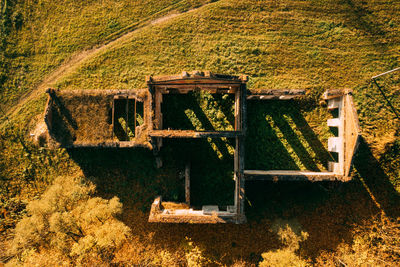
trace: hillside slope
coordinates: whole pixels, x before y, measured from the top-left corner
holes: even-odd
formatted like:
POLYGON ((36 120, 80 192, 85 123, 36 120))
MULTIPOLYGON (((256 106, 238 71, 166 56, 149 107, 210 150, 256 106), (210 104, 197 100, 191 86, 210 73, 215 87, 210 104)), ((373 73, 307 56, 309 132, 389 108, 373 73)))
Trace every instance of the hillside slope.
POLYGON ((0 70, 2 77, 0 84, 2 89, 0 93, 1 104, 5 110, 13 105, 22 94, 29 92, 57 67, 63 62, 68 62, 70 57, 80 52, 113 40, 137 28, 144 22, 154 20, 171 12, 183 12, 208 2, 195 0, 169 1, 83 1, 76 2, 66 1, 41 1, 37 3, 31 2, 2 0, 1 4, 2 16, 1 22, 2 26, 1 34, 2 46, 1 53, 3 64, 0 70))
POLYGON ((223 1, 172 20, 161 26, 145 30, 99 56, 84 63, 83 67, 57 84, 57 88, 67 89, 141 88, 143 84, 145 75, 178 73, 183 70, 206 69, 230 74, 245 73, 250 76, 251 88, 296 88, 309 89, 311 96, 318 96, 327 88, 355 88, 355 97, 361 113, 360 120, 366 131, 366 139, 371 135, 390 140, 397 123, 393 119, 387 123, 387 116, 394 118, 376 89, 368 85, 370 77, 376 74, 397 67, 399 60, 399 18, 399 4, 395 2, 378 2, 360 3, 351 1, 338 3, 334 1, 323 4, 318 2, 300 1, 275 3, 243 2, 239 5, 234 2, 223 1), (377 105, 369 105, 370 101, 378 102, 377 105))
MULTIPOLYGON (((170 200, 178 200, 182 194, 179 188, 180 159, 184 161, 190 147, 196 149, 211 159, 207 167, 198 169, 199 177, 193 184, 199 188, 193 198, 215 199, 226 202, 227 196, 220 193, 231 177, 229 162, 216 156, 213 148, 219 145, 213 140, 202 143, 167 143, 164 151, 165 167, 156 170, 152 153, 144 150, 74 150, 40 148, 31 143, 28 136, 40 118, 46 99, 45 95, 33 94, 8 116, 2 116, 0 147, 1 207, 5 212, 0 219, 2 230, 11 229, 24 213, 24 203, 39 196, 55 177, 61 175, 84 176, 96 184, 100 196, 107 198, 117 195, 125 206, 122 219, 132 230, 134 239, 115 255, 119 263, 144 264, 152 262, 159 256, 183 264, 196 246, 212 264, 220 265, 236 263, 257 264, 261 259, 261 253, 282 247, 273 228, 287 225, 309 233, 296 254, 320 263, 332 252, 335 264, 342 244, 351 246, 358 230, 368 228, 380 216, 389 221, 399 219, 400 165, 400 147, 399 124, 370 80, 371 76, 400 66, 400 1, 319 0, 307 1, 235 1, 231 0, 211 1, 67 1, 2 1, 2 34, 0 86, 1 108, 11 112, 23 95, 34 91, 44 81, 56 73, 47 85, 63 90, 84 89, 128 89, 143 88, 145 75, 180 73, 184 70, 209 70, 220 73, 250 75, 249 88, 307 89, 307 98, 295 106, 285 106, 274 102, 267 106, 255 105, 249 108, 249 115, 255 118, 251 125, 259 128, 248 142, 249 164, 273 168, 300 169, 324 161, 317 156, 326 150, 326 140, 331 134, 324 124, 329 113, 319 103, 322 92, 329 88, 353 88, 363 136, 353 170, 353 181, 345 184, 325 184, 249 183, 246 187, 248 225, 157 225, 147 223, 147 213, 151 202, 159 193, 170 200), (251 149, 257 145, 254 140, 274 141, 265 149, 273 155, 259 155, 251 149), (87 57, 84 52, 116 39, 118 40, 87 57), (152 25, 148 22, 176 13, 183 13, 152 25), (307 165, 299 161, 299 150, 307 156, 307 165), (69 61, 81 53, 79 64, 69 61), (316 143, 321 151, 311 151, 316 143), (207 184, 219 192, 208 191, 207 184), (61 66, 66 66, 65 71, 57 73, 61 66)), ((400 72, 379 80, 394 105, 400 110, 400 72)), ((374 242, 367 238, 361 243, 373 247, 374 242)), ((199 162, 206 161, 199 156, 192 156, 199 162)), ((226 160, 233 156, 228 151, 226 160)), ((214 114, 205 108, 205 114, 214 114)))

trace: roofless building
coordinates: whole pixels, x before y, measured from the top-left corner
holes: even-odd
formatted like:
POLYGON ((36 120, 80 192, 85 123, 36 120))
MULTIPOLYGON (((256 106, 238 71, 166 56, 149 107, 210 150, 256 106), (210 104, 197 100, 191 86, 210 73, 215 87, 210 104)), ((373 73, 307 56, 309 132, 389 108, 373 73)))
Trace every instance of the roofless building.
POLYGON ((161 196, 156 197, 152 205, 149 218, 149 222, 188 223, 221 223, 225 222, 242 223, 246 221, 244 208, 245 190, 245 180, 298 181, 349 181, 351 166, 360 135, 357 115, 350 90, 327 90, 323 96, 327 103, 327 109, 334 110, 335 117, 327 120, 327 125, 336 129, 337 136, 328 138, 328 151, 336 155, 336 160, 328 163, 328 170, 323 172, 287 170, 249 170, 245 168, 245 141, 247 126, 246 120, 247 102, 252 101, 264 101, 267 106, 269 100, 289 100, 305 96, 305 90, 255 90, 255 94, 247 90, 246 85, 248 80, 247 76, 237 76, 216 74, 206 71, 202 72, 196 71, 172 76, 150 76, 146 78, 147 88, 138 90, 88 90, 58 91, 51 89, 47 90, 49 97, 45 112, 45 120, 48 130, 49 142, 66 148, 89 147, 128 148, 143 147, 153 150, 158 167, 162 167, 162 160, 158 153, 162 148, 164 139, 197 138, 230 138, 234 140, 234 149, 233 178, 235 183, 234 204, 223 207, 216 205, 205 205, 197 210, 190 206, 190 161, 185 164, 185 205, 171 205, 163 201, 161 196), (163 98, 167 96, 188 94, 194 92, 206 92, 213 95, 230 95, 234 100, 234 124, 231 130, 203 130, 171 129, 163 126, 163 98))

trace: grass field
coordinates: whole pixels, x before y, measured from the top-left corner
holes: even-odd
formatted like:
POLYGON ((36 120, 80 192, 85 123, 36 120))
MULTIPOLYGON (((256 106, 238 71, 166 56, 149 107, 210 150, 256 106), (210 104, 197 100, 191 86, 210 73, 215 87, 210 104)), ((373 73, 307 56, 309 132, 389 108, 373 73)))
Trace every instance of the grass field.
MULTIPOLYGON (((184 197, 181 175, 188 157, 193 163, 193 200, 196 205, 215 203, 226 205, 232 198, 232 142, 228 139, 191 142, 166 141, 162 152, 164 167, 157 170, 152 152, 144 149, 131 150, 83 149, 72 150, 39 148, 32 143, 29 137, 44 110, 46 95, 30 98, 17 112, 7 116, 1 113, 0 166, 0 228, 5 240, 17 221, 25 214, 25 206, 28 201, 38 198, 58 175, 84 176, 96 184, 98 195, 108 199, 118 195, 125 208, 121 220, 132 229, 133 239, 116 253, 115 262, 137 264, 155 263, 155 258, 186 265, 191 252, 199 251, 211 265, 256 264, 262 260, 261 254, 283 247, 274 229, 285 224, 308 233, 308 238, 301 243, 297 255, 318 264, 338 263, 338 258, 352 265, 350 256, 378 246, 384 241, 360 234, 361 229, 382 229, 381 221, 397 221, 400 215, 400 150, 399 123, 378 91, 369 81, 372 76, 400 66, 400 3, 396 1, 323 0, 303 1, 204 1, 200 0, 166 1, 3 1, 1 5, 0 66, 0 106, 5 113, 19 103, 23 95, 34 91, 41 82, 73 55, 108 42, 134 30, 139 29, 106 49, 85 59, 71 71, 59 77, 53 87, 61 90, 84 89, 143 89, 146 75, 173 74, 188 70, 208 70, 219 73, 250 75, 249 89, 272 88, 306 89, 306 98, 288 105, 278 101, 248 104, 249 131, 246 142, 246 169, 298 169, 325 170, 329 155, 326 151, 327 138, 332 134, 324 124, 330 115, 319 103, 322 92, 331 88, 353 88, 363 136, 355 162, 351 182, 343 184, 321 183, 246 183, 246 214, 249 222, 244 225, 189 225, 147 224, 149 206, 157 194, 176 202, 184 197), (146 23, 172 13, 183 13, 157 24, 143 27, 146 23), (344 245, 352 247, 347 259, 341 252, 344 245)), ((163 111, 171 118, 180 117, 169 122, 170 127, 230 128, 231 99, 213 99, 206 95, 196 95, 194 100, 180 99, 182 104, 163 111)), ((378 80, 394 106, 400 110, 400 71, 378 80)), ((397 261, 395 251, 372 255, 364 262, 389 255, 397 261)), ((383 264, 376 260, 372 265, 383 264)))
POLYGON ((2 50, 2 58, 5 62, 1 72, 6 77, 0 94, 2 106, 6 108, 15 103, 21 95, 33 89, 34 86, 40 83, 42 79, 63 62, 77 52, 111 40, 133 29, 145 21, 165 15, 172 11, 181 12, 198 6, 204 3, 203 1, 178 1, 174 0, 160 1, 87 1, 74 2, 70 1, 40 1, 40 4, 32 2, 2 0, 3 19, 3 25, 6 36, 6 44, 2 50))

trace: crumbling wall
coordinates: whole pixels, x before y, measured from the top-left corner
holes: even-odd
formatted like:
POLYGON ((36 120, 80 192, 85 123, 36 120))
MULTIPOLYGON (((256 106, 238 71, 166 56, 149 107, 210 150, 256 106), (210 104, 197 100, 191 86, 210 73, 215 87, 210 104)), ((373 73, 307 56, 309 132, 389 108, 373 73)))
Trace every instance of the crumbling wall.
POLYGON ((361 130, 359 126, 358 120, 358 116, 353 102, 353 98, 351 94, 345 95, 345 100, 344 107, 346 111, 345 114, 345 156, 344 154, 345 160, 345 173, 344 171, 345 176, 349 177, 353 160, 357 149, 360 137, 361 130))
MULTIPOLYGON (((147 133, 147 125, 144 123, 136 128, 136 132, 137 136, 131 140, 120 140, 116 135, 113 128, 113 118, 114 114, 113 105, 115 98, 132 99, 143 103, 145 111, 148 109, 146 101, 148 93, 146 89, 136 90, 89 90, 57 91, 50 88, 47 92, 49 97, 44 116, 46 125, 50 136, 50 140, 58 145, 65 147, 142 147, 151 148, 150 139, 147 133)), ((148 116, 146 113, 142 116, 148 116)))

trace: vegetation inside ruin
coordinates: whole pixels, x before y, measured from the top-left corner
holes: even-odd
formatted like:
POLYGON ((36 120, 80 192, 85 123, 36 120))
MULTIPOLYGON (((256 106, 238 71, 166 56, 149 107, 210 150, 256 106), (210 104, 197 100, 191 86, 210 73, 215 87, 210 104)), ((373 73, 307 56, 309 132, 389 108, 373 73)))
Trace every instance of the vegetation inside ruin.
MULTIPOLYGON (((327 0, 299 1, 167 0, 155 1, 95 0, 73 1, 60 0, 22 1, 1 0, 0 35, 0 248, 0 260, 9 264, 52 265, 65 261, 71 264, 168 265, 264 265, 268 264, 374 266, 399 265, 400 148, 399 121, 369 78, 383 72, 400 66, 400 4, 396 1, 327 0), (227 205, 233 198, 232 163, 234 143, 229 139, 205 139, 193 141, 166 140, 162 149, 163 167, 158 169, 152 152, 146 149, 55 149, 35 145, 31 138, 41 121, 47 98, 42 89, 51 87, 62 90, 85 89, 137 89, 145 87, 145 75, 180 73, 184 70, 208 70, 218 73, 249 75, 248 89, 306 89, 306 96, 299 101, 248 102, 248 133, 246 141, 246 169, 324 170, 330 156, 326 151, 327 138, 333 134, 325 124, 330 115, 319 101, 326 88, 352 88, 363 134, 349 183, 284 183, 250 182, 246 184, 246 215, 249 223, 241 225, 205 225, 149 224, 146 219, 152 202, 158 194, 171 201, 181 201, 184 197, 182 173, 188 160, 192 161, 193 199, 195 205, 214 204, 227 205), (110 211, 106 220, 94 212, 88 215, 81 209, 93 201, 110 211), (126 234, 120 241, 106 226, 113 222, 126 234), (65 198, 74 197, 71 203, 54 201, 56 190, 65 198), (23 225, 41 215, 31 229, 23 225), (60 183, 72 191, 60 190, 60 183), (74 194, 73 189, 86 194, 74 194), (98 233, 92 227, 105 230, 98 233)), ((232 99, 228 97, 215 98, 207 94, 194 95, 195 101, 165 99, 166 125, 171 128, 210 129, 232 129, 232 99)), ((394 107, 400 110, 400 71, 377 79, 394 107)), ((95 107, 95 103, 73 107, 74 113, 95 107)))
POLYGON ((112 135, 111 116, 110 112, 113 98, 113 96, 79 95, 71 96, 61 94, 53 98, 55 103, 52 106, 52 120, 53 133, 56 140, 58 142, 65 146, 70 145, 75 142, 102 142, 112 140, 112 135))

